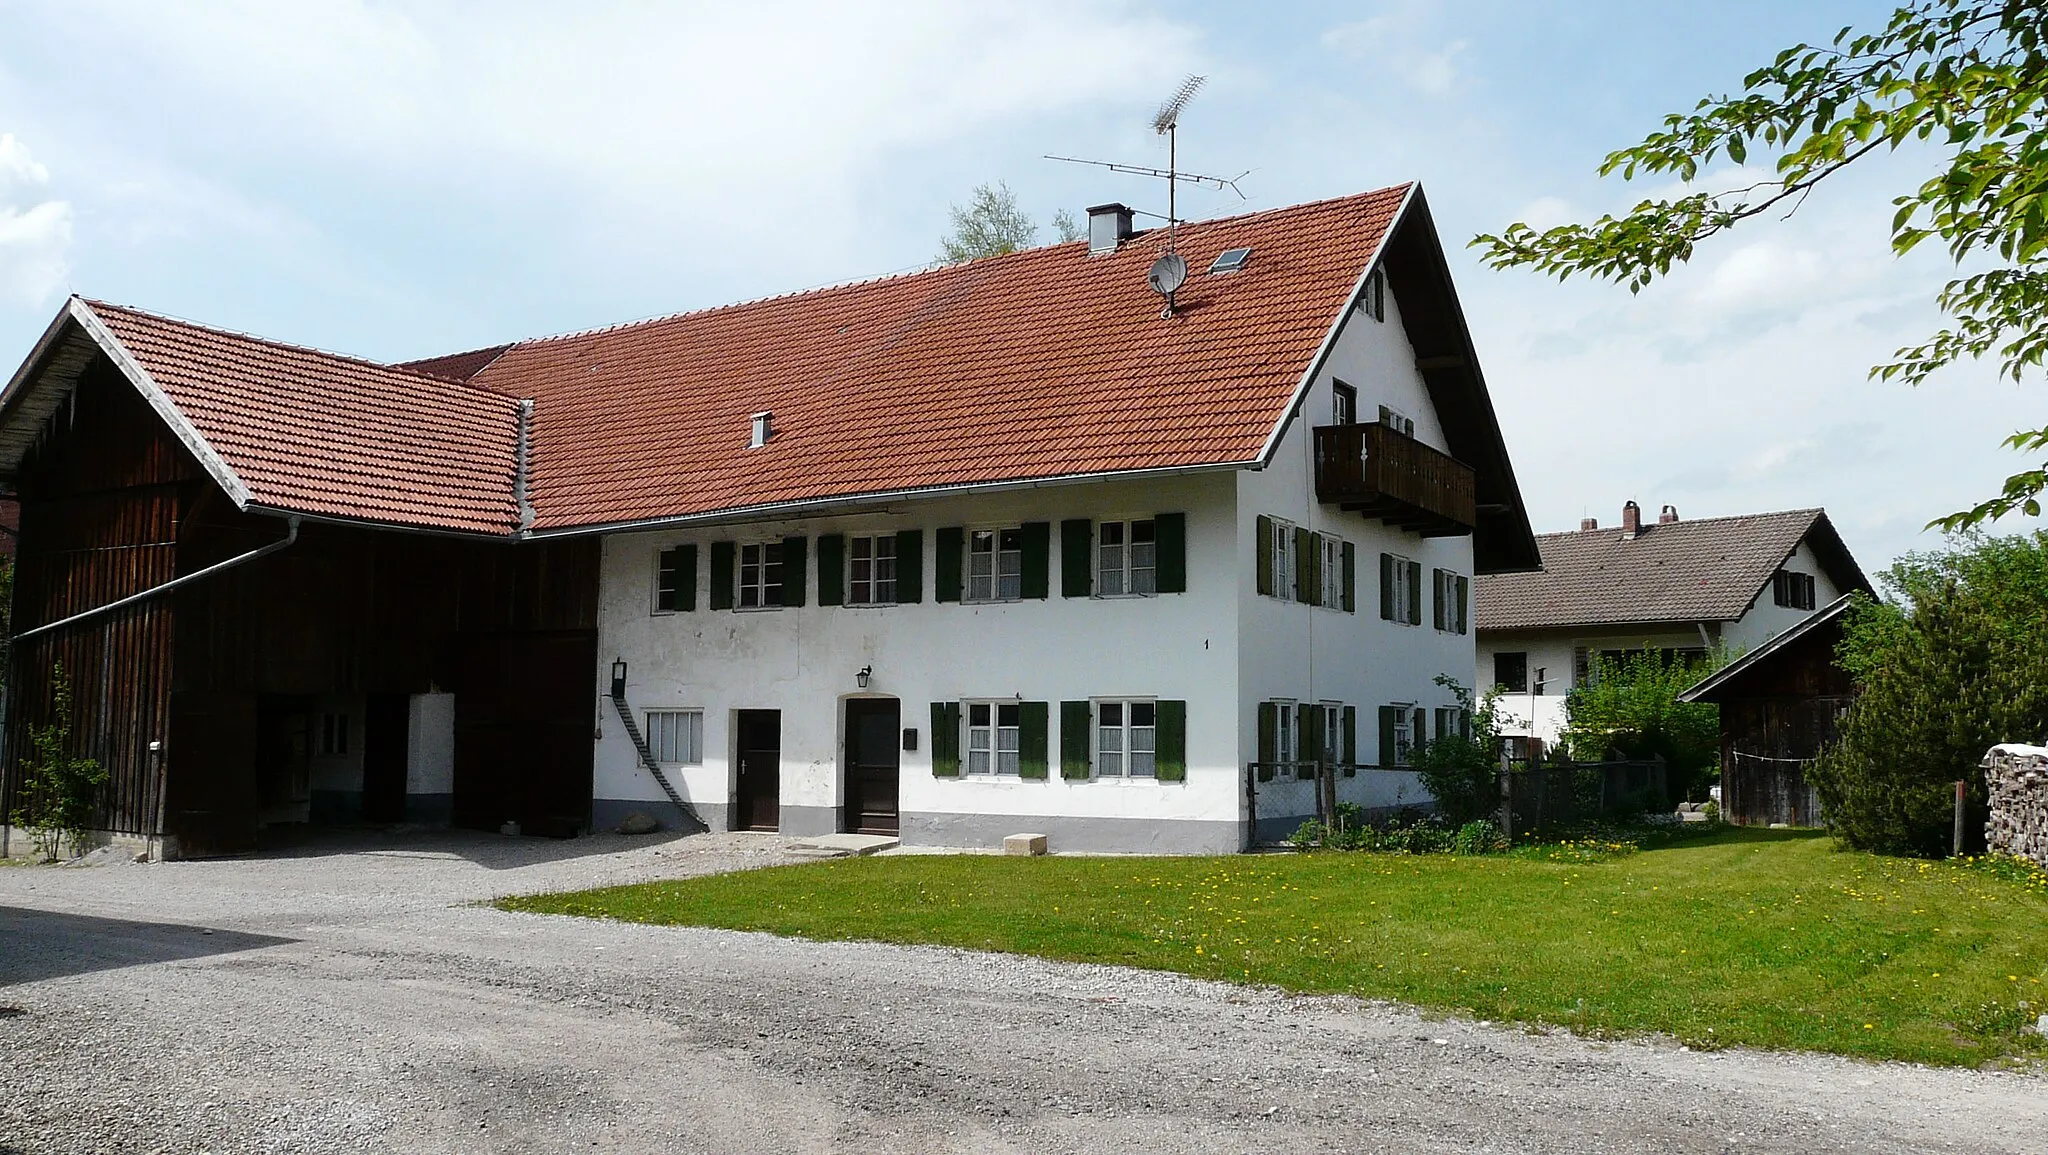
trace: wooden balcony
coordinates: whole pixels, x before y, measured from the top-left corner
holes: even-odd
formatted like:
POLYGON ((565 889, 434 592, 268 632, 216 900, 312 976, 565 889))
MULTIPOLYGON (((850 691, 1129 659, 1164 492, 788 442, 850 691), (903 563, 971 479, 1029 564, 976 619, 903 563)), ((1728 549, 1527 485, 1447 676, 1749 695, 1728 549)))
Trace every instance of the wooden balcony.
POLYGON ((1315 427, 1314 433, 1317 499, 1427 537, 1470 535, 1476 523, 1476 488, 1474 471, 1467 465, 1382 423, 1315 427))

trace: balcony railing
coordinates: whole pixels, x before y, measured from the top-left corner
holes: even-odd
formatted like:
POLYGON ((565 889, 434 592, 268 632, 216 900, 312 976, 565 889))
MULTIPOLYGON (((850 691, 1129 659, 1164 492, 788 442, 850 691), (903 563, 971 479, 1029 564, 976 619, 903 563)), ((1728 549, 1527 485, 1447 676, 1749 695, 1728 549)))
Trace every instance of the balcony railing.
POLYGON ((1460 536, 1471 533, 1476 522, 1476 487, 1474 471, 1461 462, 1381 423, 1323 426, 1315 429, 1317 499, 1429 537, 1460 536))

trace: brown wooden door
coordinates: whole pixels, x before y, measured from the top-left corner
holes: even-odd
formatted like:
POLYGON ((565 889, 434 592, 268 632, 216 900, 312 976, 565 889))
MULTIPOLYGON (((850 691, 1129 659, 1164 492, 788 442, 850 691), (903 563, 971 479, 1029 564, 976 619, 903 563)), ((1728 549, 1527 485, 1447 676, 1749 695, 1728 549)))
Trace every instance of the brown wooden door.
POLYGON ((851 699, 846 703, 844 772, 845 778, 845 801, 841 822, 845 830, 871 834, 896 834, 899 830, 899 749, 900 703, 894 699, 851 699))
POLYGON ((738 714, 738 768, 734 802, 735 808, 734 829, 774 831, 779 829, 780 715, 776 710, 740 710, 738 714))

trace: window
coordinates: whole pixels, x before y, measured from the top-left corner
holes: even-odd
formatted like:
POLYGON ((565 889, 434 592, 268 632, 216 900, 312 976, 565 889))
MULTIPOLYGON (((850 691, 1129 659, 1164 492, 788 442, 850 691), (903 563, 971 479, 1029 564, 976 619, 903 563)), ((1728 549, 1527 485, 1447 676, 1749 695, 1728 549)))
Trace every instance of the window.
POLYGON ((1357 393, 1355 388, 1341 381, 1335 381, 1332 386, 1333 404, 1333 423, 1340 426, 1355 424, 1357 419, 1357 393))
POLYGON ((1392 765, 1403 766, 1410 764, 1415 742, 1415 724, 1421 708, 1409 705, 1396 705, 1391 708, 1392 716, 1392 765))
POLYGON ((683 558, 684 546, 656 551, 655 611, 659 613, 672 613, 683 608, 684 598, 683 585, 685 580, 683 558))
POLYGON ((897 539, 894 534, 852 537, 849 542, 850 556, 850 573, 847 603, 851 605, 890 605, 897 601, 896 562, 897 539))
POLYGON ((1469 579, 1448 570, 1432 569, 1435 628, 1440 631, 1461 635, 1468 632, 1469 607, 1467 594, 1469 579))
POLYGON ((1320 761, 1325 765, 1342 765, 1344 761, 1344 748, 1342 722, 1344 708, 1342 703, 1326 701, 1321 704, 1322 736, 1320 761))
POLYGON ((1385 315, 1384 297, 1385 289, 1383 272, 1375 268, 1369 275, 1360 295, 1360 308, 1375 321, 1384 321, 1385 315))
POLYGON ((1407 625, 1420 625, 1421 618, 1420 564, 1397 555, 1381 554, 1382 595, 1381 600, 1381 615, 1383 619, 1407 625))
POLYGON ((1020 766, 1020 738, 1021 704, 980 702, 967 704, 967 773, 971 775, 1018 775, 1020 766))
POLYGON ((1103 701, 1096 704, 1096 745, 1095 774, 1104 777, 1156 778, 1156 704, 1151 701, 1103 701))
POLYGON ((1294 601, 1297 589, 1297 569, 1299 560, 1296 551, 1296 532, 1292 523, 1278 518, 1270 519, 1272 530, 1270 564, 1274 595, 1284 601, 1294 601))
POLYGON ((1468 714, 1460 707, 1443 707, 1435 710, 1435 726, 1431 732, 1440 738, 1452 735, 1469 736, 1468 714))
POLYGON ((1408 437, 1414 437, 1414 423, 1412 419, 1382 404, 1379 408, 1379 423, 1387 426, 1408 437))
POLYGON ((1022 595, 1022 528, 1012 527, 1000 529, 972 530, 969 535, 967 601, 996 601, 1019 600, 1022 595))
POLYGON ((1289 701, 1280 701, 1275 703, 1277 718, 1275 756, 1281 778, 1291 778, 1295 776, 1295 763, 1298 757, 1297 740, 1298 732, 1297 703, 1289 701))
POLYGON ((646 710, 646 740, 655 762, 662 763, 695 765, 702 763, 702 710, 646 710))
POLYGON ((1316 539, 1320 545, 1318 563, 1320 567, 1320 580, 1315 587, 1319 593, 1319 604, 1325 608, 1343 609, 1343 563, 1342 559, 1343 541, 1333 536, 1323 535, 1316 539))
POLYGON ((1773 601, 1778 606, 1804 610, 1814 610, 1816 602, 1815 580, 1812 575, 1788 571, 1780 571, 1773 575, 1773 601))
POLYGON ((738 607, 743 608, 758 608, 778 606, 783 602, 782 546, 780 542, 742 545, 740 551, 738 607))
POLYGON ((1503 692, 1521 693, 1529 690, 1528 672, 1528 652, 1496 652, 1494 656, 1494 687, 1503 692))
POLYGON ((1101 522, 1098 528, 1098 590, 1105 596, 1132 595, 1152 596, 1157 592, 1156 572, 1157 552, 1155 521, 1147 520, 1101 522))
POLYGON ((350 720, 348 714, 328 712, 320 715, 317 750, 317 755, 328 757, 346 756, 349 751, 349 740, 350 720))

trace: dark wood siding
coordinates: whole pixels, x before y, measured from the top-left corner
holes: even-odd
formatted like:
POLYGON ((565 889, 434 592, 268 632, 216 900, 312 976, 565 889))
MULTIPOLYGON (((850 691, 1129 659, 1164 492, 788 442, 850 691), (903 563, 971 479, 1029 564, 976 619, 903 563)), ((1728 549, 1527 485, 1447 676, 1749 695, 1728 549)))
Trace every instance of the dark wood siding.
POLYGON ((1811 827, 1820 823, 1818 800, 1804 776, 1804 765, 1837 737, 1839 719, 1855 696, 1853 682, 1832 660, 1841 635, 1839 619, 1820 623, 1809 632, 1761 660, 1717 692, 1722 742, 1722 813, 1731 822, 1755 825, 1779 823, 1811 827))

